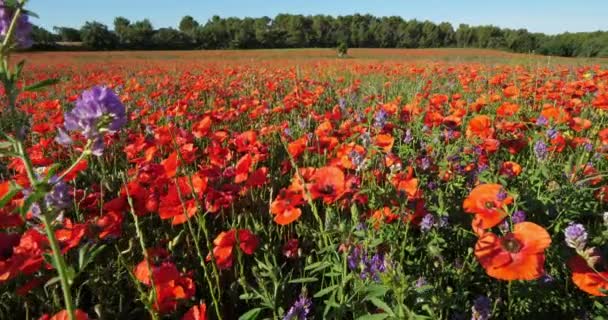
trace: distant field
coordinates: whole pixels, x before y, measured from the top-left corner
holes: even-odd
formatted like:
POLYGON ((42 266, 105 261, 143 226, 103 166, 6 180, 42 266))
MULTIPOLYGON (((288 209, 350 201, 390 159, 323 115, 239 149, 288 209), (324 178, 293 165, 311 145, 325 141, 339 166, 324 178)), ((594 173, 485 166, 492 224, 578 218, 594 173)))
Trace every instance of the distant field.
MULTIPOLYGON (((307 61, 314 60, 337 60, 335 49, 321 48, 319 49, 277 49, 255 50, 211 50, 189 51, 123 51, 101 52, 40 52, 21 54, 31 60, 33 64, 54 65, 68 63, 86 64, 91 63, 105 62, 122 64, 137 61, 159 62, 166 63, 170 61, 212 62, 257 61, 272 61, 293 63, 299 60, 307 61)), ((466 49, 453 48, 449 49, 350 49, 348 59, 364 61, 422 61, 426 60, 454 62, 507 63, 523 63, 588 64, 608 64, 608 59, 596 58, 572 58, 552 57, 537 55, 511 53, 497 50, 479 49, 466 49)))

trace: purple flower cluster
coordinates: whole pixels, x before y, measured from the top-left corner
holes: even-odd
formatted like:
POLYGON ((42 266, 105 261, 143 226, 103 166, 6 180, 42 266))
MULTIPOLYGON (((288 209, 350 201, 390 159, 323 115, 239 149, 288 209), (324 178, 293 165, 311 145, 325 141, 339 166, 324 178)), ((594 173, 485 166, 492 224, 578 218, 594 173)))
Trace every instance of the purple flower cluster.
POLYGON ((360 271, 360 279, 371 279, 376 282, 380 282, 380 275, 387 271, 388 263, 385 257, 384 253, 380 253, 378 252, 370 256, 368 253, 356 246, 351 251, 347 259, 348 266, 351 271, 360 271))
POLYGON ((534 151, 535 155, 538 160, 545 160, 548 154, 547 145, 541 140, 539 140, 535 143, 534 147, 534 151))
POLYGON ((45 196, 45 200, 47 208, 64 209, 69 207, 71 203, 72 198, 69 192, 69 186, 65 182, 61 180, 57 181, 52 178, 50 182, 53 186, 50 192, 45 196))
POLYGON ((519 210, 512 214, 512 216, 511 219, 514 225, 515 224, 520 223, 525 221, 526 219, 526 215, 524 211, 520 210, 519 210))
POLYGON ((420 230, 423 232, 428 232, 435 224, 435 219, 433 215, 429 213, 430 214, 426 214, 422 219, 420 223, 420 230))
MULTIPOLYGON (((106 87, 96 86, 91 89, 83 92, 81 96, 76 103, 76 107, 64 115, 64 125, 67 130, 72 131, 79 131, 88 139, 93 142, 92 154, 99 156, 103 153, 104 148, 102 132, 114 133, 124 127, 127 122, 125 107, 113 91, 106 87)), ((63 144, 69 144, 70 140, 66 139, 67 135, 60 132, 58 136, 57 141, 63 144)))
POLYGON ((306 320, 312 306, 312 300, 303 292, 290 308, 286 314, 283 318, 283 320, 306 320))
POLYGON ((581 251, 585 248, 587 241, 588 235, 583 225, 581 224, 576 224, 572 223, 564 230, 565 240, 566 244, 570 247, 581 251))
POLYGON ((485 296, 479 296, 474 300, 474 304, 472 308, 472 315, 471 320, 485 320, 490 319, 491 313, 491 302, 489 298, 485 296))
POLYGON ((384 110, 380 110, 375 114, 374 119, 374 127, 381 129, 385 126, 387 119, 387 114, 384 110))
MULTIPOLYGON (((25 14, 21 14, 18 19, 14 33, 14 38, 18 46, 22 48, 28 48, 32 46, 33 42, 31 37, 32 29, 33 29, 32 25, 29 21, 29 17, 25 14)), ((10 7, 6 6, 5 1, 0 0, 0 36, 5 37, 8 32, 15 13, 15 9, 10 7)))

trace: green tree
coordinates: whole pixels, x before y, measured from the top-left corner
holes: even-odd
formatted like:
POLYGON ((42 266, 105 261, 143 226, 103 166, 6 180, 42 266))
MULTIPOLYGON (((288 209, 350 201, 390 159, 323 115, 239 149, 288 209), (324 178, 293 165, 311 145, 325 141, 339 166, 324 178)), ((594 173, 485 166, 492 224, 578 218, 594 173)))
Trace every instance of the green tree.
POLYGON ((53 28, 54 32, 59 35, 59 41, 66 42, 80 42, 81 40, 81 32, 77 29, 72 28, 68 27, 60 27, 56 26, 54 27, 53 28))
POLYGON ((55 47, 57 43, 55 42, 59 40, 59 36, 54 34, 43 28, 38 26, 34 25, 32 29, 32 39, 34 43, 33 46, 34 49, 50 49, 55 47))
POLYGON ((118 38, 119 42, 121 46, 126 45, 128 45, 130 29, 131 29, 131 23, 127 18, 121 17, 116 17, 114 20, 114 30, 118 38))
POLYGON ((118 41, 117 36, 107 28, 107 26, 101 23, 94 21, 90 22, 86 22, 80 31, 81 36, 83 44, 85 47, 96 50, 110 50, 116 48, 118 41))
POLYGON ((187 15, 182 18, 179 24, 179 31, 189 35, 193 35, 195 31, 199 26, 199 23, 191 16, 187 15))

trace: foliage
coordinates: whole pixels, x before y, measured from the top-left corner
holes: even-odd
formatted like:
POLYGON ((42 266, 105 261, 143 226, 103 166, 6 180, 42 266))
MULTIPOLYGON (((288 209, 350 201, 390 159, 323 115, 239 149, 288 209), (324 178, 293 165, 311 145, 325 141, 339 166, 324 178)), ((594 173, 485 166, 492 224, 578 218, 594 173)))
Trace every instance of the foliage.
MULTIPOLYGON (((302 15, 280 14, 273 19, 268 17, 252 18, 222 18, 216 15, 203 24, 199 24, 192 16, 184 16, 179 23, 178 29, 180 36, 166 28, 155 30, 147 19, 132 23, 124 17, 116 17, 113 32, 119 39, 117 49, 246 49, 269 48, 305 48, 309 47, 334 48, 343 43, 352 48, 441 48, 446 47, 502 49, 522 53, 537 53, 562 56, 595 57, 605 56, 608 51, 608 32, 568 33, 550 36, 538 33, 532 33, 524 29, 504 29, 494 26, 471 26, 462 24, 455 28, 448 22, 434 23, 429 21, 407 20, 397 16, 385 17, 377 17, 359 14, 335 17, 323 15, 307 16, 302 15), (156 37, 155 41, 150 40, 158 32, 164 33, 156 37), (175 38, 188 39, 185 44, 175 38)), ((78 41, 81 37, 75 29, 64 27, 56 27, 55 31, 63 41, 78 41)), ((108 33, 104 33, 107 37, 112 38, 108 33)), ((106 44, 103 49, 110 49, 106 44)))

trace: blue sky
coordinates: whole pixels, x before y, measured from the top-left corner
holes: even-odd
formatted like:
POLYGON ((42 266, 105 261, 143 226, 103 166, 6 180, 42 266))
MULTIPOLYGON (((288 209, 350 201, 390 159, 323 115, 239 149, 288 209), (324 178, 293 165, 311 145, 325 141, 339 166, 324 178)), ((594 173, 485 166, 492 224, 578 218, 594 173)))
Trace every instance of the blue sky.
POLYGON ((399 15, 406 19, 429 20, 435 22, 450 21, 455 27, 460 23, 467 23, 472 25, 491 24, 503 27, 518 28, 522 27, 534 32, 542 32, 553 34, 567 31, 574 32, 585 31, 608 30, 608 0, 590 0, 578 1, 568 0, 462 0, 458 1, 448 0, 274 0, 109 0, 102 1, 83 0, 30 0, 28 7, 41 16, 33 22, 49 29, 57 25, 63 26, 80 27, 85 21, 96 20, 111 26, 115 16, 123 16, 133 21, 148 17, 156 28, 161 27, 176 26, 183 15, 191 15, 200 22, 204 22, 213 15, 245 17, 274 16, 278 13, 318 14, 341 15, 356 13, 368 13, 378 16, 399 15))

